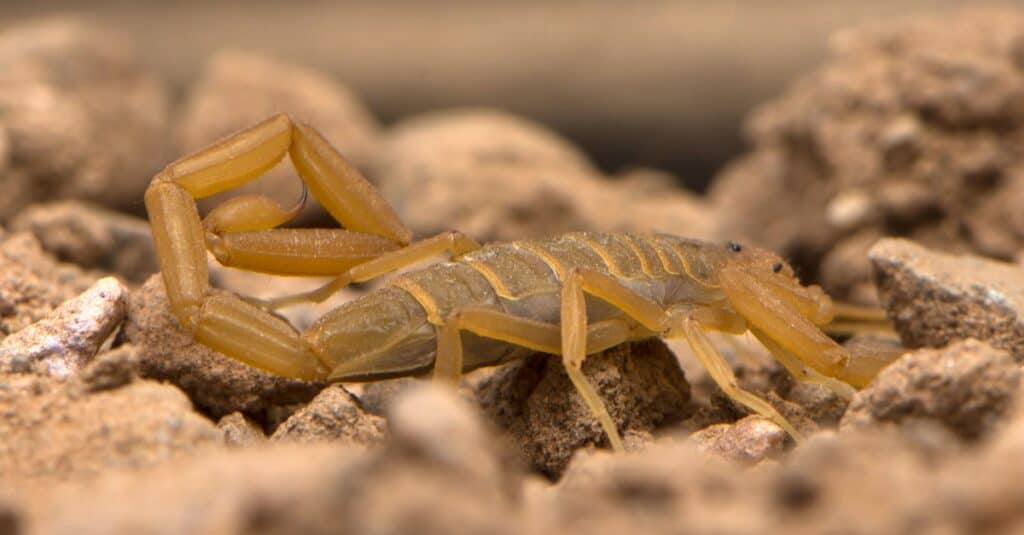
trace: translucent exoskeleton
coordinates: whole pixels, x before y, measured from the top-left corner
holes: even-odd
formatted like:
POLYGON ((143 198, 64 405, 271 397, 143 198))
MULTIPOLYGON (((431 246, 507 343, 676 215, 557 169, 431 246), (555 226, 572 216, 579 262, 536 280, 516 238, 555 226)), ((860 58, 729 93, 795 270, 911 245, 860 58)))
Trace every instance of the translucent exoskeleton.
POLYGON ((706 332, 753 333, 798 380, 821 383, 844 397, 870 380, 893 356, 852 354, 820 330, 835 316, 835 306, 818 286, 801 286, 790 267, 774 253, 734 243, 711 243, 673 236, 585 232, 484 246, 456 231, 416 241, 376 189, 312 128, 280 114, 169 165, 153 179, 145 198, 170 306, 183 327, 200 342, 230 357, 277 375, 308 380, 363 381, 431 373, 441 381, 457 381, 464 371, 503 363, 537 351, 559 356, 578 393, 602 426, 613 449, 623 450, 621 438, 602 400, 581 370, 586 356, 631 340, 653 337, 684 337, 725 394, 799 437, 797 430, 767 402, 740 388, 728 363, 709 341, 706 332), (308 190, 345 229, 278 228, 297 214, 263 195, 244 195, 229 200, 200 219, 194 200, 235 188, 276 165, 287 153, 308 190), (333 277, 331 283, 311 292, 258 303, 209 286, 205 251, 210 250, 221 264, 265 273, 333 277), (329 312, 301 333, 271 310, 299 302, 320 302, 350 283, 370 280, 445 253, 451 260, 391 278, 384 287, 329 312))

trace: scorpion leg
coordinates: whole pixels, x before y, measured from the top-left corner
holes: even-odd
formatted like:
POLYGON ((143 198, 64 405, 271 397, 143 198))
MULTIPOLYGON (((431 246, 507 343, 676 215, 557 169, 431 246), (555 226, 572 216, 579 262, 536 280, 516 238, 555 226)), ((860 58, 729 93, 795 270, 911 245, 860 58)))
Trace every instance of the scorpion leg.
MULTIPOLYGON (((456 335, 462 331, 468 331, 480 336, 497 340, 545 353, 556 355, 562 354, 561 333, 558 325, 512 315, 492 308, 478 307, 464 307, 451 313, 441 327, 434 370, 435 379, 457 383, 463 369, 461 339, 456 335)), ((610 319, 590 325, 587 331, 587 354, 599 352, 629 340, 631 330, 624 320, 610 319)))
POLYGON ((413 243, 406 247, 385 253, 373 259, 352 267, 328 283, 311 291, 265 300, 257 301, 261 306, 276 309, 308 302, 317 303, 322 302, 351 283, 368 281, 391 272, 396 271, 436 256, 442 253, 446 253, 454 257, 467 253, 480 247, 477 242, 457 231, 449 231, 436 236, 413 243))
POLYGON ((667 325, 668 316, 658 304, 637 294, 611 277, 599 272, 588 270, 574 269, 568 273, 563 282, 561 310, 562 353, 563 363, 568 375, 593 413, 598 417, 615 451, 623 450, 622 440, 601 399, 582 371, 582 364, 588 353, 587 340, 588 329, 586 311, 585 294, 591 294, 617 307, 651 333, 661 333, 667 325))
MULTIPOLYGON (((460 333, 464 330, 475 334, 551 354, 562 354, 565 363, 562 340, 562 333, 558 325, 523 318, 492 309, 473 307, 467 307, 451 313, 440 329, 434 372, 435 379, 457 384, 463 368, 463 356, 460 333)), ((625 451, 617 429, 601 398, 586 379, 580 368, 566 365, 568 375, 589 408, 603 428, 613 449, 618 452, 625 451)), ((586 353, 596 353, 630 340, 634 334, 628 323, 620 319, 612 319, 590 324, 582 338, 586 353)))
MULTIPOLYGON (((796 440, 801 440, 801 434, 779 413, 772 406, 762 399, 740 387, 730 366, 725 359, 712 345, 703 331, 704 327, 690 313, 683 313, 674 320, 675 326, 687 340, 704 367, 708 370, 710 376, 726 395, 780 426, 796 440)), ((673 331, 669 336, 677 334, 673 331)))
POLYGON ((839 398, 847 401, 851 400, 856 390, 848 384, 835 378, 827 376, 804 364, 799 358, 783 348, 759 329, 753 326, 750 330, 753 334, 783 366, 798 381, 824 386, 836 394, 839 398))

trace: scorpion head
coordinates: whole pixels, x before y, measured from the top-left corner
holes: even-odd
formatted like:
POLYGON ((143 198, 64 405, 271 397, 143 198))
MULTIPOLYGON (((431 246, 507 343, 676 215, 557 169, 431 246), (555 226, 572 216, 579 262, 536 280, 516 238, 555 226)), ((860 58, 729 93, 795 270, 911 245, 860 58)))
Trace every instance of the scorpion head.
POLYGON ((795 306, 810 320, 819 325, 827 324, 833 320, 834 308, 831 298, 817 285, 805 286, 801 284, 792 267, 777 254, 767 250, 730 241, 725 244, 726 254, 725 269, 734 269, 739 270, 751 276, 777 296, 795 306))

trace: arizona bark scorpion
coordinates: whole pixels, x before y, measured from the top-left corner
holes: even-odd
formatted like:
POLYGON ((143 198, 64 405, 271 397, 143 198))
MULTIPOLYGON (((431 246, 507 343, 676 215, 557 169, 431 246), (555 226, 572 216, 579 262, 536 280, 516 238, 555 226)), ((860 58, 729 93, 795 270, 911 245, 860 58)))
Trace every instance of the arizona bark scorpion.
POLYGON ((824 384, 844 397, 868 382, 889 359, 878 355, 853 355, 820 330, 834 318, 836 307, 821 288, 801 286, 789 265, 773 253, 734 243, 710 243, 672 236, 578 232, 541 240, 527 240, 482 246, 457 231, 413 242, 412 235, 375 188, 314 129, 280 114, 173 163, 156 175, 144 196, 170 306, 182 325, 200 342, 229 357, 277 375, 308 380, 361 381, 425 374, 454 383, 465 371, 501 364, 537 351, 560 356, 570 379, 605 431, 613 449, 623 451, 620 435, 601 399, 580 369, 586 356, 628 341, 657 336, 685 338, 724 393, 798 437, 796 429, 767 402, 740 388, 729 365, 708 340, 706 330, 740 334, 749 330, 797 379, 824 384), (201 220, 194 200, 237 187, 276 165, 288 153, 305 187, 345 229, 276 228, 295 217, 301 205, 287 210, 263 195, 243 195, 222 203, 201 220), (334 280, 314 291, 257 303, 213 288, 208 283, 206 248, 224 265, 280 275, 333 276, 334 280), (445 252, 452 260, 393 278, 384 287, 333 310, 300 333, 271 310, 301 302, 320 302, 350 283, 370 280, 445 252))

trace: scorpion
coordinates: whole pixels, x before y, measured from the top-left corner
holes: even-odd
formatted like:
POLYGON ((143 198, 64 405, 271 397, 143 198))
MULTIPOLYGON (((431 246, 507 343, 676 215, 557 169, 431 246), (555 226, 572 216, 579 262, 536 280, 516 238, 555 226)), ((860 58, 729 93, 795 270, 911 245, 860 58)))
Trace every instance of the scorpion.
POLYGON ((846 398, 873 378, 891 358, 847 350, 821 330, 835 318, 838 307, 819 286, 802 286, 790 265, 772 252, 733 242, 715 243, 662 234, 575 232, 554 237, 483 245, 455 230, 417 241, 375 187, 312 127, 281 113, 170 164, 154 177, 144 196, 170 310, 194 339, 228 357, 278 376, 328 382, 361 382, 432 373, 435 380, 457 384, 463 372, 503 364, 536 352, 559 356, 574 387, 601 426, 613 451, 624 451, 621 436, 598 393, 581 370, 587 356, 630 341, 652 337, 684 338, 712 379, 729 397, 799 438, 798 430, 768 402, 740 387, 730 365, 711 342, 707 332, 750 333, 798 380, 821 384, 846 398), (275 275, 333 277, 328 283, 312 291, 260 301, 213 288, 208 281, 207 250, 223 265, 275 275), (288 209, 263 194, 249 194, 232 197, 200 218, 195 200, 238 187, 275 166, 287 154, 305 187, 301 203, 288 209), (384 286, 328 312, 301 333, 274 311, 292 304, 323 301, 349 284, 369 281, 390 274, 384 286), (297 216, 308 191, 343 228, 279 228, 297 216), (450 260, 409 272, 406 268, 446 254, 450 260))

